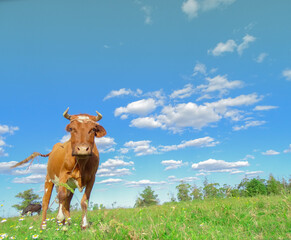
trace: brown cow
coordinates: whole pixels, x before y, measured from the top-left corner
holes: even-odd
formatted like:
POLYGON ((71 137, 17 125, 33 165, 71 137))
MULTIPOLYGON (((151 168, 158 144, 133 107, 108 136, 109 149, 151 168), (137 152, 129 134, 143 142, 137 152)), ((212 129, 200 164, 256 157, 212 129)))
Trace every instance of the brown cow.
POLYGON ((12 167, 15 167, 23 164, 38 156, 49 156, 47 168, 47 174, 45 182, 45 192, 43 198, 42 207, 43 211, 41 227, 45 223, 47 211, 53 187, 55 184, 58 192, 59 208, 57 219, 60 221, 65 222, 65 218, 70 218, 70 203, 73 196, 72 189, 78 188, 80 192, 85 188, 85 192, 81 200, 82 218, 81 228, 84 229, 88 226, 87 217, 87 208, 91 191, 94 184, 96 174, 99 164, 99 153, 93 138, 98 137, 102 137, 106 135, 105 129, 96 122, 102 119, 102 114, 97 112, 97 116, 92 116, 87 114, 69 115, 67 109, 63 114, 70 122, 65 129, 71 134, 71 139, 64 143, 59 143, 55 144, 52 150, 49 154, 45 155, 38 153, 34 153, 29 157, 12 167))

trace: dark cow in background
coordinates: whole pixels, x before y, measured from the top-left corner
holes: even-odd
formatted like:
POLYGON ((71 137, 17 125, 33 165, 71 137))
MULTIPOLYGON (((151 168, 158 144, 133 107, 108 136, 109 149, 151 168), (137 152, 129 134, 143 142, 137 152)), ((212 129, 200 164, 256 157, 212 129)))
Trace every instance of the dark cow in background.
POLYGON ((37 156, 45 157, 49 156, 47 167, 47 174, 45 182, 42 206, 43 210, 41 228, 45 224, 47 211, 49 204, 53 187, 55 184, 58 194, 59 208, 57 218, 56 219, 65 223, 65 219, 70 217, 70 203, 74 193, 73 189, 78 188, 81 193, 85 187, 85 192, 81 200, 82 218, 81 228, 86 229, 88 225, 87 216, 87 209, 90 195, 95 181, 95 177, 99 164, 99 154, 94 140, 96 136, 99 138, 106 135, 105 129, 97 123, 102 118, 101 114, 97 112, 97 116, 87 115, 89 114, 68 115, 68 108, 62 115, 71 122, 66 126, 66 130, 71 133, 71 139, 64 143, 56 143, 49 154, 45 155, 35 152, 29 157, 13 166, 12 168, 19 166, 32 160, 37 156))
POLYGON ((41 204, 30 204, 25 208, 24 208, 21 215, 23 216, 24 215, 28 213, 32 214, 31 215, 32 217, 33 212, 37 212, 39 216, 42 207, 41 204))

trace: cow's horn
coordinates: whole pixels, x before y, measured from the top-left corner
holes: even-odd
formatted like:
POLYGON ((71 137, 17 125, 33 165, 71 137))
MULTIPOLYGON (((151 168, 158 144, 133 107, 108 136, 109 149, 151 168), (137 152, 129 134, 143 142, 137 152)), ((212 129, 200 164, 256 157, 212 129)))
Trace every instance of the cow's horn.
POLYGON ((102 119, 102 115, 97 111, 96 110, 97 115, 96 118, 96 122, 101 120, 102 119))
POLYGON ((63 114, 63 115, 66 119, 71 120, 71 115, 68 114, 69 108, 69 106, 64 113, 63 114))

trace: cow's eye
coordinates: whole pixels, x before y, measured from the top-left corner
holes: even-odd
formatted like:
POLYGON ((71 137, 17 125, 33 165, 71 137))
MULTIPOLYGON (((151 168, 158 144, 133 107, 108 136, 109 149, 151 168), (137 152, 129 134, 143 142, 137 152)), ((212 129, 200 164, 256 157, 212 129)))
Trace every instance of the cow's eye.
POLYGON ((74 128, 69 128, 69 131, 72 132, 76 132, 76 129, 74 128))
POLYGON ((88 132, 91 133, 95 133, 97 131, 95 130, 97 129, 93 128, 88 132))

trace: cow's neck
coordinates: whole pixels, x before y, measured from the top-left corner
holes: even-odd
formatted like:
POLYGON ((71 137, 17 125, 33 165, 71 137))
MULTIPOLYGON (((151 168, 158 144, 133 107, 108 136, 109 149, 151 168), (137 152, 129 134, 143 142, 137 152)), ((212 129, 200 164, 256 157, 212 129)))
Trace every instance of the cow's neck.
POLYGON ((81 172, 84 170, 87 163, 90 157, 83 157, 75 156, 76 163, 78 166, 81 172))

